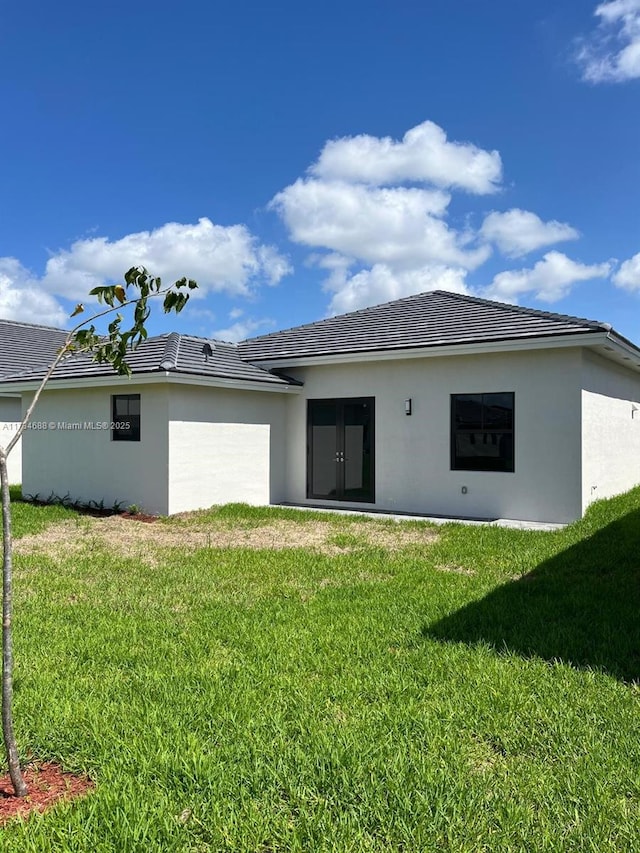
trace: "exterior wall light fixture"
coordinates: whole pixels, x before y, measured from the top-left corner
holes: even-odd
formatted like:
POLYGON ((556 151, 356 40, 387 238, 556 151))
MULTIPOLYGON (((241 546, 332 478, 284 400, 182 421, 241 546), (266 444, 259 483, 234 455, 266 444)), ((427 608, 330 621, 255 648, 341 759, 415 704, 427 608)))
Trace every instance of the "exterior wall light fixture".
POLYGON ((405 408, 405 413, 408 417, 412 415, 412 400, 413 399, 409 398, 405 400, 404 404, 405 408))

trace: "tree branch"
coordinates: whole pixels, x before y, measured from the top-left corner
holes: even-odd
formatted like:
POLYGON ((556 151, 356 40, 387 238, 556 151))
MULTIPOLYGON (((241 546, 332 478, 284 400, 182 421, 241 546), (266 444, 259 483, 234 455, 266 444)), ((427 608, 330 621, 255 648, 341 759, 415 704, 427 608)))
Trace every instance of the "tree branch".
MULTIPOLYGON (((68 333, 63 345, 45 374, 38 387, 31 403, 22 419, 20 427, 5 448, 5 456, 9 455, 27 428, 36 405, 46 385, 57 367, 65 358, 74 353, 69 348, 76 333, 84 326, 109 314, 139 303, 142 298, 146 299, 166 294, 172 289, 172 285, 151 293, 144 297, 139 297, 108 308, 87 318, 72 328, 68 333)), ((91 348, 85 348, 88 353, 91 348)), ((82 352, 82 350, 76 350, 75 352, 82 352)))

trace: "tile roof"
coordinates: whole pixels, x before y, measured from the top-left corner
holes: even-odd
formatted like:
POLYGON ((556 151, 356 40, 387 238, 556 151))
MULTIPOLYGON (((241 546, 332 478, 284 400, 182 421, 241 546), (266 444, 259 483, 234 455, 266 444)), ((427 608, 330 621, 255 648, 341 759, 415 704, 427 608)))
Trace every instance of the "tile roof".
POLYGON ((0 380, 7 375, 27 369, 46 368, 51 362, 64 341, 67 333, 62 330, 51 327, 30 324, 5 320, 0 320, 0 380))
POLYGON ((239 344, 240 357, 254 362, 340 354, 382 351, 567 335, 610 331, 611 327, 604 323, 436 290, 404 298, 286 330, 249 339, 239 344))
MULTIPOLYGON (((608 332, 619 341, 626 341, 605 323, 442 291, 431 291, 244 341, 237 345, 174 332, 149 338, 130 354, 128 361, 134 374, 162 372, 280 385, 299 384, 291 378, 273 373, 259 366, 261 361, 279 361, 294 362, 297 358, 422 348, 608 332)), ((66 332, 54 328, 0 320, 0 382, 4 384, 38 380, 65 339, 66 332)), ((85 378, 117 375, 109 365, 95 363, 87 355, 75 355, 65 359, 54 372, 53 379, 85 378)))
MULTIPOLYGON (((133 374, 164 372, 258 382, 269 384, 286 385, 293 384, 294 380, 271 373, 260 367, 241 360, 237 345, 172 332, 164 335, 151 337, 130 353, 127 360, 133 374)), ((51 380, 85 378, 101 376, 117 376, 111 365, 95 363, 87 354, 77 354, 68 357, 56 368, 51 380)), ((38 380, 43 374, 42 368, 29 368, 25 370, 23 364, 23 369, 0 377, 0 381, 8 383, 38 380)))

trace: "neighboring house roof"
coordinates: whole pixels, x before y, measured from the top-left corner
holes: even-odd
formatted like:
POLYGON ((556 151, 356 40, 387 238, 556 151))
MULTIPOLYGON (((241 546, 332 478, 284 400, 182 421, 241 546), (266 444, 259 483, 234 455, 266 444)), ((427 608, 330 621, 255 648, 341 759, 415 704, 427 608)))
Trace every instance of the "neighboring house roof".
POLYGON ((601 334, 611 332, 611 326, 604 323, 437 290, 404 298, 286 330, 248 339, 239 344, 240 357, 253 362, 344 354, 420 348, 582 334, 596 332, 601 334))
POLYGON ((45 369, 51 363, 66 337, 67 332, 51 327, 4 320, 0 320, 0 380, 10 374, 27 369, 45 369))
MULTIPOLYGON (((174 332, 149 338, 143 342, 126 357, 133 374, 141 374, 162 372, 282 385, 299 384, 292 380, 269 372, 262 368, 241 360, 236 344, 215 341, 174 332)), ((87 354, 77 354, 66 357, 53 373, 52 380, 117 376, 110 364, 94 362, 87 354)), ((43 369, 29 368, 0 378, 5 383, 34 381, 42 377, 43 369)))

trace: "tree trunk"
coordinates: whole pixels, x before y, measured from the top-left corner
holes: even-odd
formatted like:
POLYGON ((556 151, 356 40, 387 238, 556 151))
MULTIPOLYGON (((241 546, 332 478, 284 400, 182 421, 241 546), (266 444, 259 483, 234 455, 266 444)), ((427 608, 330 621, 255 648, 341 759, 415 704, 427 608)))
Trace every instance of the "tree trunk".
POLYGON ((3 546, 3 585, 2 608, 2 728, 9 773, 16 795, 21 797, 27 795, 27 788, 21 772, 13 725, 13 660, 12 637, 12 559, 11 512, 6 454, 4 449, 0 449, 0 477, 2 508, 3 546))

